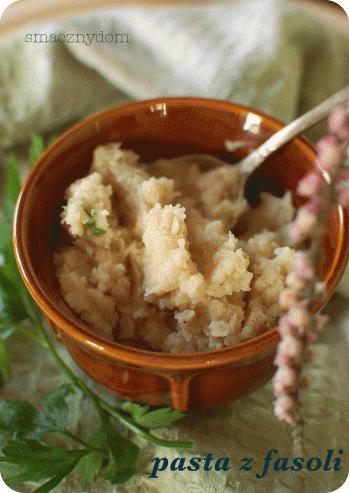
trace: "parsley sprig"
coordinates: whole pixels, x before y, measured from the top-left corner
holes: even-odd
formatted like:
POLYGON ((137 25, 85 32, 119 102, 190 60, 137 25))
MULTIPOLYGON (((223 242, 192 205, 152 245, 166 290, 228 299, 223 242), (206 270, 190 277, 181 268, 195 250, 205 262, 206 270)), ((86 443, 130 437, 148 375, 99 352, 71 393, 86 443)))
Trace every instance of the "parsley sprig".
POLYGON ((94 209, 93 209, 90 211, 85 210, 86 213, 88 217, 88 220, 86 224, 86 227, 90 229, 92 235, 97 236, 103 235, 108 231, 104 229, 96 226, 96 218, 98 214, 96 210, 94 209))
MULTIPOLYGON (((15 154, 10 154, 5 161, 5 187, 3 200, 0 209, 0 384, 9 378, 11 370, 10 357, 6 342, 15 332, 21 332, 30 337, 48 351, 68 382, 44 396, 40 410, 25 400, 0 401, 0 433, 7 441, 0 452, 0 470, 5 480, 10 486, 29 481, 43 484, 36 489, 36 493, 45 493, 51 491, 75 469, 79 472, 82 484, 85 488, 99 475, 115 484, 123 483, 135 475, 140 448, 124 434, 127 430, 150 443, 173 448, 184 449, 192 447, 191 442, 165 440, 153 434, 150 430, 167 427, 184 417, 183 412, 169 408, 155 409, 131 402, 126 402, 119 406, 112 405, 94 392, 64 361, 57 350, 40 312, 28 294, 19 275, 13 253, 11 236, 13 212, 21 185, 20 166, 15 154), (98 430, 87 438, 76 435, 70 431, 67 424, 69 420, 69 400, 77 391, 92 402, 99 416, 98 430), (50 434, 59 434, 70 439, 78 448, 61 449, 51 445, 46 439, 50 434)), ((29 163, 33 165, 44 150, 44 140, 39 136, 34 134, 29 151, 29 163)))

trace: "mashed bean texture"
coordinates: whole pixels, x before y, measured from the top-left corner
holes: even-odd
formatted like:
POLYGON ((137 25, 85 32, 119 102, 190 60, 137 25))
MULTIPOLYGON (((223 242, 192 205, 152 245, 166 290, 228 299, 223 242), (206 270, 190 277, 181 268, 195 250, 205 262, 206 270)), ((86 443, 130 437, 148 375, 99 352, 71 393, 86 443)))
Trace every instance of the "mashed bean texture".
POLYGON ((239 175, 235 167, 206 156, 185 156, 173 159, 161 159, 149 164, 142 163, 134 152, 122 149, 118 142, 96 148, 89 174, 70 185, 66 192, 66 203, 60 220, 70 237, 70 245, 61 247, 54 259, 62 295, 66 302, 88 327, 106 338, 155 350, 184 353, 217 349, 249 339, 266 330, 274 324, 280 312, 278 301, 295 252, 285 242, 283 231, 294 215, 291 197, 287 192, 282 199, 262 192, 260 205, 252 207, 239 196, 239 175))

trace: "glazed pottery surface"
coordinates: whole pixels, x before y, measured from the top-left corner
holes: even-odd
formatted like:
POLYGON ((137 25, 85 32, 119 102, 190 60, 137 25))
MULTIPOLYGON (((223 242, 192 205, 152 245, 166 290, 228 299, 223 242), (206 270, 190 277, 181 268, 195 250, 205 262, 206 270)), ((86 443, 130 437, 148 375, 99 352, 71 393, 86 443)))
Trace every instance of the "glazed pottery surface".
MULTIPOLYGON (((237 151, 234 158, 225 149, 226 139, 247 141, 247 148, 254 148, 281 127, 281 123, 253 109, 222 101, 192 98, 160 98, 152 101, 134 102, 109 109, 80 122, 62 135, 43 154, 27 178, 18 202, 14 223, 14 247, 19 268, 26 286, 77 362, 92 378, 121 397, 156 405, 170 405, 187 411, 224 403, 256 388, 269 379, 273 372, 273 356, 278 339, 277 329, 272 329, 253 339, 232 347, 197 354, 172 354, 155 352, 131 347, 103 339, 76 317, 61 297, 53 265, 53 256, 58 244, 60 233, 59 218, 64 202, 64 191, 71 182, 87 174, 95 147, 112 141, 121 142, 125 149, 133 149, 145 162, 161 157, 173 157, 190 153, 208 153, 232 162, 245 154, 246 148, 237 151)), ((314 148, 302 138, 297 138, 278 152, 250 177, 246 190, 247 196, 252 202, 258 199, 258 192, 264 190, 279 194, 288 189, 294 193, 295 204, 299 201, 294 192, 301 177, 316 164, 314 148)), ((322 276, 327 286, 329 299, 344 270, 348 256, 348 224, 346 211, 339 207, 332 211, 324 242, 325 258, 322 268, 322 276)))

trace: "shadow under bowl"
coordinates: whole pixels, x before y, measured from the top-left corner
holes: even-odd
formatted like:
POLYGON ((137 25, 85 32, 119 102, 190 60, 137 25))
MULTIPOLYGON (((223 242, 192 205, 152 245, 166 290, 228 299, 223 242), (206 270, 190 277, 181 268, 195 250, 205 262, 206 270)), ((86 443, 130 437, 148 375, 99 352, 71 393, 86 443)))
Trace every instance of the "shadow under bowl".
MULTIPOLYGON (((125 149, 132 149, 147 162, 163 156, 169 158, 189 153, 208 153, 233 163, 232 155, 226 152, 224 144, 227 139, 246 140, 251 147, 255 147, 284 125, 279 122, 251 108, 223 101, 194 98, 170 98, 166 97, 148 101, 134 102, 109 109, 84 120, 67 131, 46 150, 29 174, 19 198, 14 221, 14 248, 20 272, 29 291, 81 368, 96 381, 121 397, 153 405, 170 406, 187 411, 225 403, 260 386, 270 378, 273 372, 273 356, 279 337, 275 328, 241 344, 218 350, 192 354, 170 354, 144 350, 105 340, 84 324, 69 308, 60 294, 53 263, 53 255, 57 248, 60 228, 59 217, 64 200, 64 192, 69 184, 88 173, 95 147, 113 141, 121 141, 125 149)), ((295 194, 297 183, 305 173, 316 165, 314 148, 305 140, 298 137, 274 155, 250 178, 246 192, 253 201, 261 190, 279 193, 287 189, 293 192, 295 203, 299 202, 295 194)), ((332 211, 324 242, 325 258, 322 268, 322 275, 327 287, 328 299, 332 294, 345 268, 348 256, 348 223, 346 211, 339 207, 332 211)), ((235 159, 244 156, 241 148, 236 154, 235 159)))

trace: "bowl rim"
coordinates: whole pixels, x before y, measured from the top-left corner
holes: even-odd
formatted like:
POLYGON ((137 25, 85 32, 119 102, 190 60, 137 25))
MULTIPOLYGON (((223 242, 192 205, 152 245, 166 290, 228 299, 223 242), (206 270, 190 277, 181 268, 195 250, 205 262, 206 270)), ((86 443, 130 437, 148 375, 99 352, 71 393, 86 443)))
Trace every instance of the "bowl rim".
MULTIPOLYGON (((30 194, 31 185, 35 181, 38 170, 44 165, 49 155, 60 147, 70 137, 79 133, 83 128, 117 113, 123 114, 147 108, 151 105, 164 103, 172 107, 184 105, 233 113, 246 114, 250 112, 260 116, 268 122, 268 126, 275 131, 283 127, 284 123, 256 109, 224 100, 194 97, 161 97, 140 101, 133 101, 110 107, 94 114, 74 124, 56 139, 43 153, 28 174, 17 201, 13 222, 13 243, 15 256, 21 276, 28 290, 47 318, 67 336, 88 350, 98 353, 102 358, 107 357, 112 360, 148 369, 170 371, 200 370, 237 364, 248 359, 255 359, 273 351, 280 338, 276 326, 253 338, 225 348, 193 353, 170 353, 141 349, 105 339, 77 322, 70 319, 59 310, 37 283, 35 273, 31 269, 24 244, 22 223, 26 213, 26 203, 30 194)), ((328 289, 325 300, 316 308, 321 309, 330 298, 344 272, 349 256, 349 225, 347 211, 338 205, 338 215, 340 223, 340 248, 336 250, 337 254, 325 279, 328 289)), ((293 140, 308 157, 315 159, 315 148, 302 136, 293 140)))

